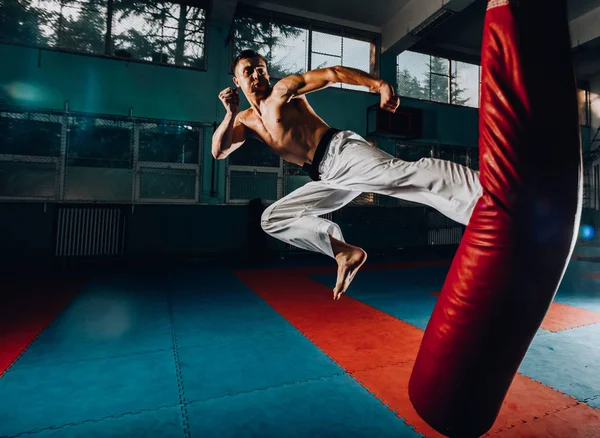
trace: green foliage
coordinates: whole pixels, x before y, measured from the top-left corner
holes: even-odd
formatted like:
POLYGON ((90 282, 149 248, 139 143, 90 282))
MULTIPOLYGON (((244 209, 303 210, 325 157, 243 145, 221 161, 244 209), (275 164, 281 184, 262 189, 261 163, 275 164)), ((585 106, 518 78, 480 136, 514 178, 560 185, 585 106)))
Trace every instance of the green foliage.
POLYGON ((3 0, 0 4, 0 40, 10 42, 14 42, 30 44, 37 44, 45 42, 40 30, 40 25, 45 23, 44 16, 36 9, 31 7, 27 1, 11 0, 3 0))
POLYGON ((430 61, 427 65, 427 71, 421 79, 411 73, 409 69, 405 67, 398 72, 398 93, 403 96, 420 99, 429 100, 436 102, 449 103, 460 105, 465 105, 470 99, 462 97, 466 90, 458 86, 458 75, 455 69, 449 70, 448 60, 441 58, 431 56, 430 61), (449 96, 449 86, 452 88, 449 96))
POLYGON ((251 17, 240 16, 235 18, 234 25, 234 58, 241 50, 250 49, 262 54, 267 60, 269 71, 271 78, 279 79, 294 74, 301 73, 287 67, 281 62, 274 61, 273 56, 273 52, 275 47, 281 44, 284 39, 298 37, 304 30, 300 28, 288 25, 273 23, 267 19, 263 19, 251 17))
MULTIPOLYGON (((148 2, 137 0, 116 0, 112 20, 112 47, 108 50, 121 57, 199 67, 203 66, 204 50, 204 9, 167 2, 148 2)), ((88 53, 105 53, 108 16, 106 0, 51 0, 40 6, 34 6, 33 0, 1 0, 0 15, 0 40, 14 42, 47 46, 88 53)))
POLYGON ((190 6, 164 2, 153 3, 136 0, 120 0, 115 6, 115 15, 119 21, 128 27, 125 32, 115 34, 113 39, 115 50, 120 51, 122 55, 159 62, 173 62, 177 65, 185 65, 192 66, 200 64, 204 53, 198 53, 203 44, 204 38, 204 12, 200 9, 190 6), (137 29, 139 22, 143 22, 143 30, 137 29))

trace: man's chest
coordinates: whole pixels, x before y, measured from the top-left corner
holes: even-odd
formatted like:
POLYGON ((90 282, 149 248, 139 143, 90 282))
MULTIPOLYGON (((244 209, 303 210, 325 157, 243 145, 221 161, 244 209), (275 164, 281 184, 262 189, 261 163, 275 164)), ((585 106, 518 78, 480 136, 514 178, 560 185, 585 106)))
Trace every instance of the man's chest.
POLYGON ((297 120, 299 115, 298 110, 292 103, 288 103, 281 105, 264 105, 261 109, 260 114, 251 109, 246 116, 244 124, 262 137, 270 137, 272 138, 279 137, 292 127, 297 120))

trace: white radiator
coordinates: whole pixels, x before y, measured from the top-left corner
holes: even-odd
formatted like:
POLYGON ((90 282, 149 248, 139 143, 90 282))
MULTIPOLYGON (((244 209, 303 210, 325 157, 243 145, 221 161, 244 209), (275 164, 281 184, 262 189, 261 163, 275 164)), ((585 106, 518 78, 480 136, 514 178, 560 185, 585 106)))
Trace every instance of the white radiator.
POLYGON ((85 208, 70 207, 66 208, 59 208, 56 235, 56 256, 67 257, 72 256, 108 256, 121 255, 123 246, 124 216, 119 208, 101 208, 89 207, 85 208))
POLYGON ((452 228, 440 229, 435 229, 429 230, 428 235, 428 241, 429 245, 438 245, 459 244, 462 238, 463 230, 461 227, 456 227, 452 228))

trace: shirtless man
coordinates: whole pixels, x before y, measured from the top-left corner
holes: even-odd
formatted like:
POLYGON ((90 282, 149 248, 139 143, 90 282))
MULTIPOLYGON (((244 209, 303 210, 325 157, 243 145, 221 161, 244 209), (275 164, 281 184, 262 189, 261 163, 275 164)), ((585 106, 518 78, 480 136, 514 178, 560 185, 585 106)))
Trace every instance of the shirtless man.
POLYGON ((345 242, 338 225, 319 216, 338 210, 364 192, 379 193, 431 206, 457 222, 466 224, 481 193, 478 172, 452 162, 435 159, 422 159, 416 162, 404 162, 371 145, 355 132, 332 129, 315 112, 307 101, 306 95, 337 83, 364 86, 380 95, 380 107, 394 113, 401 102, 391 85, 376 77, 360 70, 339 66, 320 69, 286 77, 271 86, 265 58, 253 51, 247 50, 240 53, 234 62, 234 84, 241 89, 250 104, 250 108, 240 112, 238 88, 227 88, 218 95, 226 109, 226 115, 214 134, 212 141, 212 153, 215 159, 223 159, 243 145, 248 136, 258 137, 285 160, 303 167, 313 180, 269 206, 263 214, 261 224, 265 232, 280 240, 303 249, 322 253, 335 259, 338 265, 336 286, 333 290, 333 299, 339 299, 367 258, 365 250, 345 242))

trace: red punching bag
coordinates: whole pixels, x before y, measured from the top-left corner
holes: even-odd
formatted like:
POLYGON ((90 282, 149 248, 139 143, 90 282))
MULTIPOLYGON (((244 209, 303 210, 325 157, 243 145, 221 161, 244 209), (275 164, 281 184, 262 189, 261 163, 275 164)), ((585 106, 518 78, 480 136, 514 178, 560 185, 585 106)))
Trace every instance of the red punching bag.
POLYGON ((409 383, 409 396, 417 412, 434 429, 449 437, 473 437, 482 435, 492 427, 519 366, 554 297, 575 244, 581 211, 582 164, 576 86, 570 52, 571 48, 565 0, 489 0, 486 14, 483 39, 480 114, 480 175, 483 191, 454 259, 438 301, 425 332, 409 383))

